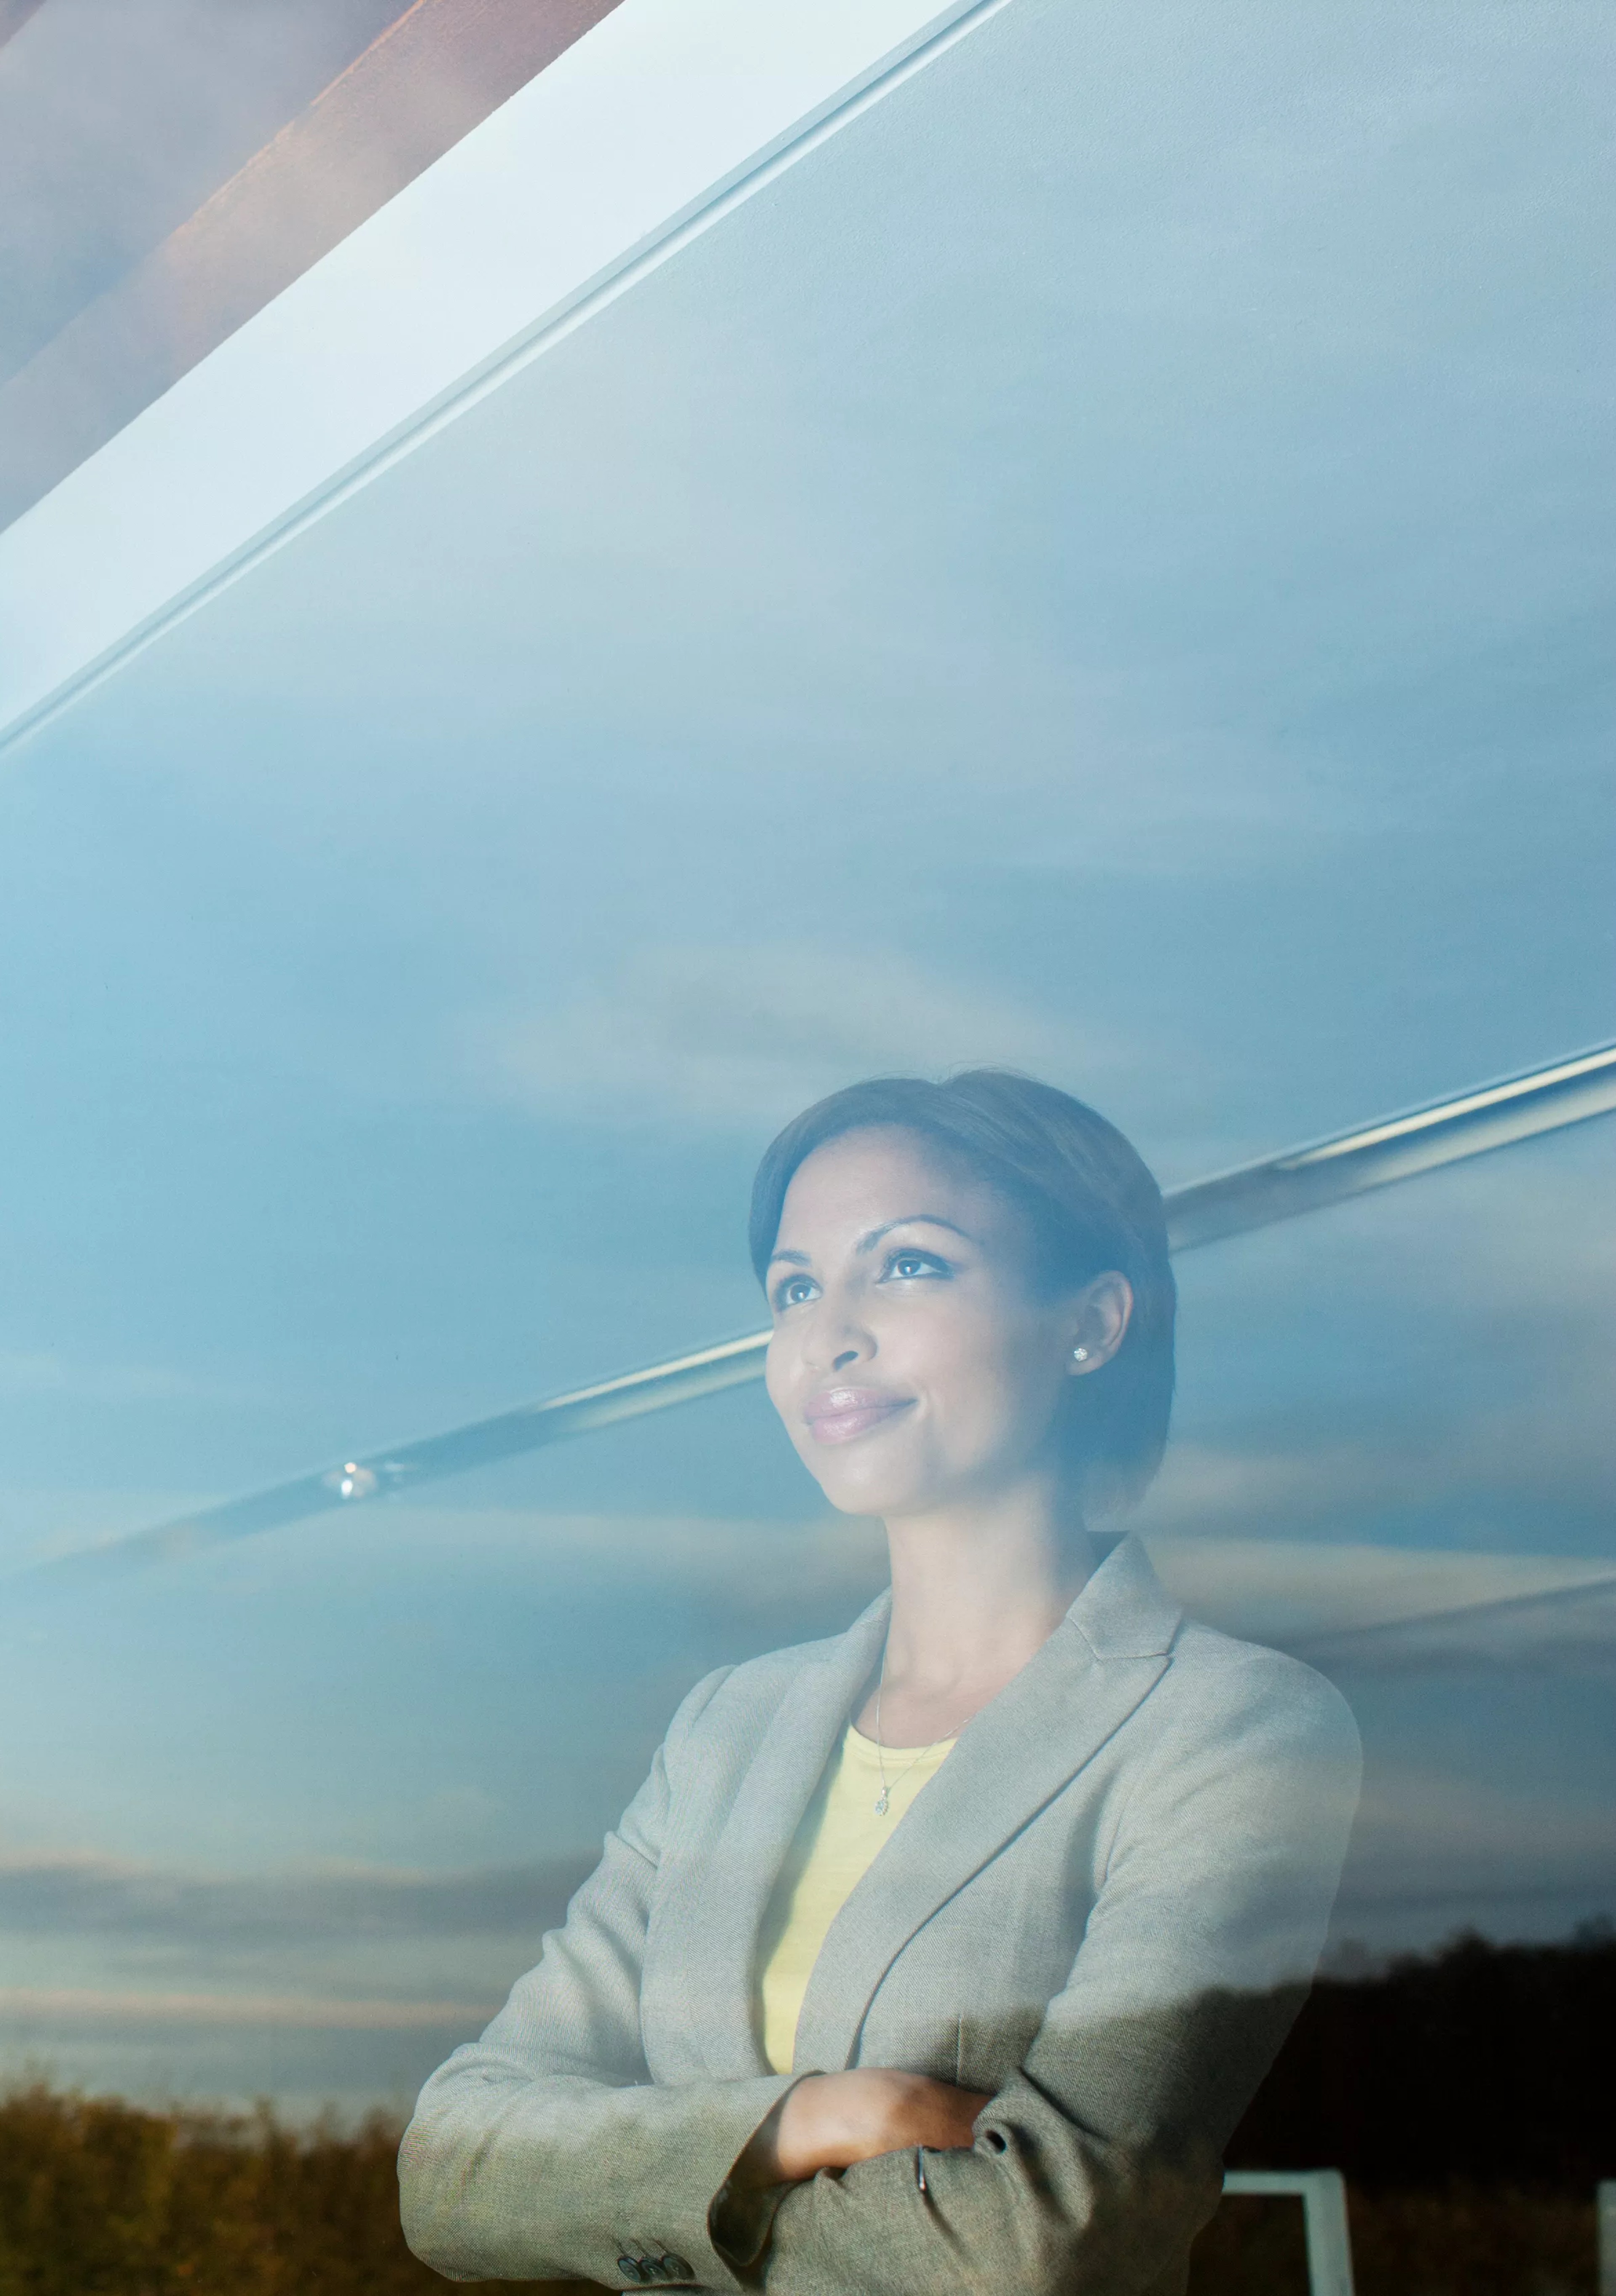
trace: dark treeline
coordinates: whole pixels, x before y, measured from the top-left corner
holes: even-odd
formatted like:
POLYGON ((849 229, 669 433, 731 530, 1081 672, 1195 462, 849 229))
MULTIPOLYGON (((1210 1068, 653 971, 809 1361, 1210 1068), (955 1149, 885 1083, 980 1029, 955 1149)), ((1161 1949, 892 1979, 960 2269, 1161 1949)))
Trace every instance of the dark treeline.
POLYGON ((1612 2057, 1616 2028, 1616 1931, 1600 1923, 1563 1944, 1497 1947, 1475 1937, 1461 1939, 1431 1958, 1401 1960, 1374 1978, 1320 1980, 1229 2150, 1231 2167, 1336 2167, 1366 2190, 1429 2190, 1458 2179, 1587 2197, 1597 2179, 1616 2176, 1616 2083, 1612 2057))
MULTIPOLYGON (((1230 2158, 1235 2166, 1340 2166, 1349 2178, 1354 2259, 1360 2296, 1595 2296, 1594 2181, 1616 2172, 1616 2087, 1605 2071, 1616 2016, 1616 1938, 1601 1933, 1555 1948, 1494 1948, 1472 1939, 1368 1979, 1322 1982, 1242 2129, 1230 2158)), ((398 2130, 378 2118, 357 2131, 284 2129, 271 2116, 154 2111, 35 2087, 0 2097, 0 2296, 425 2296, 447 2284, 410 2258, 398 2234, 393 2157, 398 2130)), ((1300 2211, 1292 2202, 1227 2201, 1195 2247, 1190 2296, 1306 2296, 1300 2211)))

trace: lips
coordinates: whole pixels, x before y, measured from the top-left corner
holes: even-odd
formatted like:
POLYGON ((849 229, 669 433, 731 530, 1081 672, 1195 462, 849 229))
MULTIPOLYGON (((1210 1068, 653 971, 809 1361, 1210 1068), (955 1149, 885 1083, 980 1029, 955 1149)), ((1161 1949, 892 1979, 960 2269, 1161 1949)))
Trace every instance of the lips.
POLYGON ((909 1407, 909 1398, 894 1396, 885 1391, 864 1388, 837 1387, 815 1395, 803 1413, 812 1438, 820 1444, 838 1444, 850 1441, 892 1419, 909 1407))

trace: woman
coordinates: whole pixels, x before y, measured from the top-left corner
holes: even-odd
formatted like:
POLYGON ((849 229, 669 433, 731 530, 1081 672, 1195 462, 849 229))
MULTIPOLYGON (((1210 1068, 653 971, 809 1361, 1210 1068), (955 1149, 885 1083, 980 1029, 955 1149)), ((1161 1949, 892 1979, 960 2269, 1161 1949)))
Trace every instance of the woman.
POLYGON ((480 2042, 458 2051, 426 2085, 400 2153, 406 2230, 414 2251, 451 2278, 569 2276, 615 2287, 657 2284, 824 2296, 1181 2288, 1190 2241, 1218 2200, 1221 2149, 1295 2013, 1321 1943, 1358 1791, 1358 1735, 1339 1695, 1298 1662, 1184 1620, 1135 1541, 1096 1537, 1091 1513, 1141 1490, 1161 1456, 1171 1396, 1174 1298, 1160 1192, 1128 1143, 1083 1103, 1024 1078, 979 1070, 939 1085, 899 1078, 857 1086, 806 1111, 769 1148, 754 1187, 751 1245, 773 1310, 768 1393, 832 1505, 885 1522, 892 1586, 842 1636, 719 1670, 692 1691, 598 1867, 480 2042))

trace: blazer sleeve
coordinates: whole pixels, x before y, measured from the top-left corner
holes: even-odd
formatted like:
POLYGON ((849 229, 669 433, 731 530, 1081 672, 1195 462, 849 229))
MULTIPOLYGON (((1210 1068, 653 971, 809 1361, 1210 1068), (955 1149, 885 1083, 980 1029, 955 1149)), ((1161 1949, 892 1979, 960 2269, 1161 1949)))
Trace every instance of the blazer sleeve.
MULTIPOLYGON (((725 2204, 718 2213, 720 2251, 739 2277, 776 2296, 944 2296, 944 2292, 993 2292, 993 2296, 1122 2296, 1181 2283, 1189 2244, 1219 2198, 1223 2149, 1300 2008, 1321 1948, 1358 1800, 1361 1759, 1356 1725, 1334 1688, 1298 1662, 1250 1647, 1243 1693, 1187 1715, 1127 1792, 1101 1886, 1066 1985, 1044 2011, 1016 2070, 980 2115, 972 2149, 924 2153, 923 2191, 915 2152, 882 2155, 837 2175, 725 2204)), ((961 2021, 964 2078, 971 2065, 969 2016, 961 2021)))
POLYGON ((600 1866, 570 1902, 563 1928, 546 1937, 540 1964, 521 1980, 479 2042, 459 2048, 426 2083, 399 2149, 402 2223, 410 2249, 447 2279, 576 2279, 624 2285, 619 2256, 677 2259, 698 2284, 730 2289, 736 2284, 711 2244, 707 2218, 713 2197, 755 2130, 793 2082, 790 2076, 653 2087, 640 2041, 640 1978, 647 1921, 668 1821, 669 1771, 727 1668, 700 1683, 680 1708, 644 1784, 606 1844, 600 1866))

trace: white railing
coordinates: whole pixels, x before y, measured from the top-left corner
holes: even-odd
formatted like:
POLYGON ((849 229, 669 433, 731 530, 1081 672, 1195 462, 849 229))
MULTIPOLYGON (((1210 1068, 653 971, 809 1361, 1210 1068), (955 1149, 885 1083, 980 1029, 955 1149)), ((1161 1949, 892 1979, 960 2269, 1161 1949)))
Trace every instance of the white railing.
MULTIPOLYGON (((1345 2184, 1341 2173, 1332 2169, 1300 2171, 1231 2171, 1225 2175, 1223 2190, 1226 2195, 1297 2197, 1303 2204, 1310 2296, 1353 2296, 1354 2289, 1345 2184)), ((1595 2186, 1597 2296, 1616 2296, 1616 2179, 1601 2181, 1595 2186)))
POLYGON ((1355 2296, 1344 2180, 1340 2171, 1325 2169, 1299 2171, 1230 2171, 1224 2177, 1224 2192, 1229 2195, 1297 2197, 1303 2204, 1310 2296, 1355 2296))

